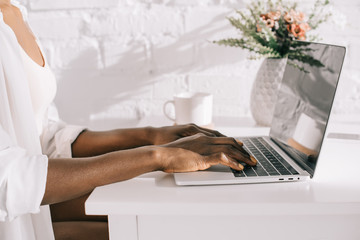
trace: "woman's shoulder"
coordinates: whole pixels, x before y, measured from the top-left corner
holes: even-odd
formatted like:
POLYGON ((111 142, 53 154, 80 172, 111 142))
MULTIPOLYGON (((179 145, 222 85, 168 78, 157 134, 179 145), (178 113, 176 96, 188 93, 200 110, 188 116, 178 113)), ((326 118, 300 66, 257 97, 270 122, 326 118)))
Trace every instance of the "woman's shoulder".
POLYGON ((3 14, 0 10, 0 57, 4 59, 6 59, 6 54, 5 56, 4 52, 14 51, 18 50, 18 42, 15 34, 11 27, 7 24, 5 22, 3 16, 3 14))
POLYGON ((26 7, 21 4, 20 2, 13 0, 12 0, 10 6, 3 9, 0 8, 0 22, 4 23, 4 15, 5 13, 3 11, 11 12, 14 16, 14 14, 19 16, 23 18, 26 22, 28 19, 28 13, 26 7))
POLYGON ((20 3, 21 2, 15 0, 11 0, 11 4, 19 9, 25 21, 26 19, 27 21, 28 15, 28 13, 26 7, 20 3))

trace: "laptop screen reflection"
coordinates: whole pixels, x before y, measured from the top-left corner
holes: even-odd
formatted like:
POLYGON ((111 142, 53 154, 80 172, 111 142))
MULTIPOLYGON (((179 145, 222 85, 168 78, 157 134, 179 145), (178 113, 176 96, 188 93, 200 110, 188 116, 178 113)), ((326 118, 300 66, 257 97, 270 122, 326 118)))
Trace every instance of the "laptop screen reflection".
POLYGON ((297 67, 288 63, 285 69, 283 80, 278 93, 278 99, 276 104, 270 133, 270 137, 285 151, 310 172, 314 171, 322 143, 325 134, 325 130, 329 117, 345 53, 345 48, 343 47, 313 43, 305 43, 307 48, 311 49, 308 54, 322 63, 322 67, 313 66, 298 61, 294 61, 297 67))

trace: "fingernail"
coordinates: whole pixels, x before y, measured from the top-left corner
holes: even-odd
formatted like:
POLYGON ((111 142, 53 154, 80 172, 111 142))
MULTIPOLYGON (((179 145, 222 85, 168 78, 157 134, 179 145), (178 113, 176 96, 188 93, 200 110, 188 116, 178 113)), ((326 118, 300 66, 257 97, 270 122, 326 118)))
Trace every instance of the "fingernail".
POLYGON ((250 155, 250 157, 251 161, 255 163, 256 165, 257 161, 254 157, 250 155))
POLYGON ((243 146, 243 142, 242 142, 238 140, 236 140, 239 145, 243 146))
POLYGON ((239 167, 242 171, 244 168, 245 167, 241 164, 238 164, 239 167))

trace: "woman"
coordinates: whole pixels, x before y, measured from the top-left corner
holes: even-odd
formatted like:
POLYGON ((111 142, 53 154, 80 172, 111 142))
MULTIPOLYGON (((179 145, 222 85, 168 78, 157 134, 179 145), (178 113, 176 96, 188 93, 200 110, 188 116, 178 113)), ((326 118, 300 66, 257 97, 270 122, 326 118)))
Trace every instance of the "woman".
POLYGON ((51 104, 56 92, 55 79, 44 57, 42 50, 27 24, 25 11, 16 1, 0 0, 0 239, 47 239, 77 239, 107 239, 107 219, 84 216, 84 203, 86 198, 95 187, 129 179, 144 173, 159 170, 166 172, 179 172, 203 170, 217 164, 223 164, 242 171, 243 167, 239 162, 255 165, 256 161, 247 154, 238 142, 215 131, 205 129, 192 125, 157 128, 120 129, 106 132, 93 132, 81 127, 66 125, 56 117, 56 113, 51 104), (51 216, 47 205, 51 205, 51 216), (55 223, 51 223, 51 217, 55 223))

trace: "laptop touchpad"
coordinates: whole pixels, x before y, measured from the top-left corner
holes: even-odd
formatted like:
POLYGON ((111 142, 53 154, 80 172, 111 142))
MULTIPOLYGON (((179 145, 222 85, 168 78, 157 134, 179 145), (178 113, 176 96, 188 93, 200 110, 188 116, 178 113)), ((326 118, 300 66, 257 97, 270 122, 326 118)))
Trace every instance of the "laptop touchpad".
POLYGON ((212 166, 210 168, 205 170, 205 171, 216 172, 231 172, 231 171, 230 167, 223 165, 220 164, 212 166))

